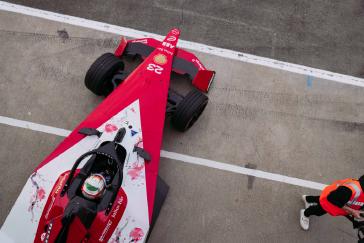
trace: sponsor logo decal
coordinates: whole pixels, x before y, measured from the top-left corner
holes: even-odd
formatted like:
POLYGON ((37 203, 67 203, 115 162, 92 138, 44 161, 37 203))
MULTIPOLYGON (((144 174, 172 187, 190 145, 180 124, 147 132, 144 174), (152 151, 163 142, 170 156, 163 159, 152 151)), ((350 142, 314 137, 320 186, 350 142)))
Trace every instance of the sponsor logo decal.
POLYGON ((192 59, 192 62, 194 62, 198 65, 201 70, 205 70, 205 68, 198 59, 192 59))
POLYGON ((155 72, 155 73, 160 75, 162 73, 163 69, 161 66, 151 63, 149 65, 148 63, 147 70, 155 72))
POLYGON ((133 136, 137 134, 139 132, 132 130, 131 131, 131 136, 133 136))
POLYGON ((53 194, 52 193, 52 198, 47 210, 46 211, 45 218, 48 219, 49 215, 50 212, 52 207, 53 207, 57 194, 59 193, 68 174, 68 173, 66 174, 60 178, 60 181, 59 181, 55 190, 53 194))
POLYGON ((45 232, 41 234, 41 241, 44 241, 46 234, 45 232))
POLYGON ((140 40, 133 40, 132 43, 140 43, 147 44, 148 43, 147 39, 142 39, 140 40))
POLYGON ((50 211, 54 204, 55 200, 55 196, 52 196, 52 200, 49 206, 47 212, 46 210, 45 219, 48 219, 50 211))
POLYGON ((171 36, 167 38, 167 41, 175 41, 176 39, 176 37, 175 36, 171 36))
POLYGON ((176 47, 175 46, 168 42, 162 42, 162 46, 164 46, 172 49, 176 47))
POLYGON ((113 222, 110 220, 109 220, 107 224, 102 233, 102 234, 99 239, 100 242, 104 241, 105 237, 113 222))
POLYGON ((170 55, 174 55, 172 54, 174 53, 164 48, 157 48, 157 49, 170 55))
POLYGON ((118 212, 119 212, 120 206, 123 202, 123 197, 120 197, 118 201, 117 200, 117 204, 115 208, 112 212, 112 213, 111 217, 114 218, 116 217, 118 212))
POLYGON ((41 236, 41 241, 45 241, 43 242, 48 243, 50 234, 52 229, 53 224, 52 221, 48 226, 47 228, 47 232, 44 232, 41 236))
POLYGON ((158 54, 156 55, 155 55, 153 59, 156 64, 163 65, 166 63, 167 63, 167 57, 163 54, 158 54))
POLYGON ((54 195, 57 195, 61 189, 66 178, 66 175, 67 177, 69 173, 67 173, 67 174, 63 176, 60 180, 56 189, 54 193, 54 195))
MULTIPOLYGON (((119 211, 120 208, 124 200, 125 199, 121 196, 116 203, 117 203, 115 208, 112 210, 111 219, 108 220, 107 224, 104 229, 101 235, 98 240, 99 242, 103 242, 104 241, 107 234, 111 226, 113 225, 114 221, 112 219, 114 219, 118 215, 119 211)), ((117 223, 116 221, 115 223, 117 223)))

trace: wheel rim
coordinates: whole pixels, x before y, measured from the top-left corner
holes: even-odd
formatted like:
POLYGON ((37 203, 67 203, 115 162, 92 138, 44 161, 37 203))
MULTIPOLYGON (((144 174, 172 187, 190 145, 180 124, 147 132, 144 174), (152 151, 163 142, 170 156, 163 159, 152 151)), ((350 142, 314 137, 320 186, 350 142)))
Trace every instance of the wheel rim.
POLYGON ((207 102, 206 100, 192 116, 189 121, 188 121, 184 130, 186 130, 190 128, 198 119, 206 107, 207 106, 207 102))
MULTIPOLYGON (((109 95, 114 89, 113 89, 114 87, 112 86, 114 86, 112 82, 111 81, 113 77, 113 76, 121 69, 117 67, 116 70, 112 71, 112 73, 109 77, 105 78, 104 79, 102 89, 105 96, 109 95)), ((119 85, 121 83, 120 81, 119 85)))

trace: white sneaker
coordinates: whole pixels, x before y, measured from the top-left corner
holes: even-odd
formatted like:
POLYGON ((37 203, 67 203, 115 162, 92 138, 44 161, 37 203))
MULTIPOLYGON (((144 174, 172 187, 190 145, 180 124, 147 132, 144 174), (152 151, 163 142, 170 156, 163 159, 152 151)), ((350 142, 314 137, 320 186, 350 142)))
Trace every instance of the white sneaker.
POLYGON ((308 207, 316 205, 315 203, 308 203, 306 199, 307 195, 302 195, 302 199, 305 205, 305 209, 309 208, 308 207))
POLYGON ((305 209, 301 209, 300 214, 300 224, 303 230, 307 231, 309 228, 309 218, 304 215, 304 213, 305 209))

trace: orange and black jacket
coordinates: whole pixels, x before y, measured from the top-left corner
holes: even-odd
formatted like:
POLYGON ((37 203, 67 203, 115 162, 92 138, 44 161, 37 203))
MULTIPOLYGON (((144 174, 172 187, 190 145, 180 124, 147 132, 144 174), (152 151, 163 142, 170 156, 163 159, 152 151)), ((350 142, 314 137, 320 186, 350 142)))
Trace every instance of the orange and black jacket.
POLYGON ((364 186, 364 175, 358 180, 349 178, 347 179, 336 181, 330 185, 324 188, 320 197, 320 204, 325 211, 334 216, 347 215, 346 211, 341 208, 346 205, 351 208, 358 210, 364 207, 364 194, 363 190, 364 186))

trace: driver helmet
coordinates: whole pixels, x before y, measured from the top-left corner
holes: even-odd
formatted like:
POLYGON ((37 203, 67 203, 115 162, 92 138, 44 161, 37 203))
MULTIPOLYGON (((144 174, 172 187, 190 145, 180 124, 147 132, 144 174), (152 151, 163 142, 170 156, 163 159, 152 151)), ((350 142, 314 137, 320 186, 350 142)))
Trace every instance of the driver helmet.
POLYGON ((105 191, 106 187, 106 181, 103 175, 99 174, 93 174, 86 178, 86 179, 83 184, 81 190, 84 197, 88 199, 94 200, 98 199, 102 197, 105 191))

